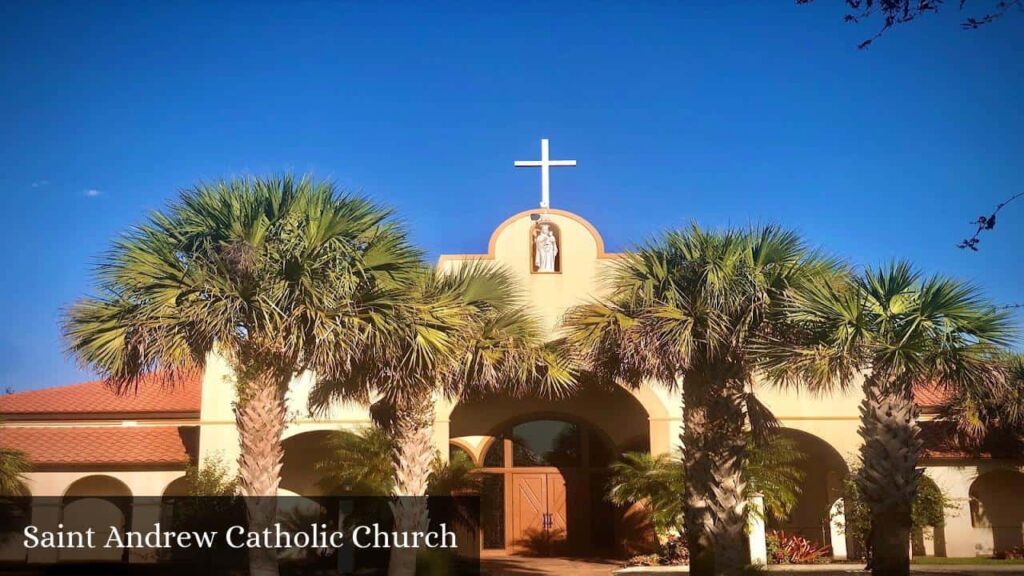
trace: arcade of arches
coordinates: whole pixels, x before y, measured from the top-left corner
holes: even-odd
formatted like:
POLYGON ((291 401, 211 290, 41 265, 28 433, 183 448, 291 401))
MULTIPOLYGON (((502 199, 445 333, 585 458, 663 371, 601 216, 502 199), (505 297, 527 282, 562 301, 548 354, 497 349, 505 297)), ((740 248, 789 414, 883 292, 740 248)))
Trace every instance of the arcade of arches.
MULTIPOLYGON (((454 405, 439 400, 435 408, 434 447, 464 451, 487 474, 482 542, 487 549, 504 552, 528 551, 531 546, 553 551, 600 553, 643 548, 652 535, 638 508, 617 511, 603 500, 608 463, 621 452, 647 449, 656 454, 674 451, 683 414, 678 393, 646 384, 633 391, 586 386, 571 398, 558 400, 483 398, 454 405)), ((160 518, 160 503, 139 503, 140 497, 176 496, 185 490, 181 478, 188 463, 219 457, 230 465, 237 461, 239 442, 234 420, 235 380, 227 359, 211 353, 204 370, 171 391, 161 386, 141 386, 137 396, 116 397, 99 381, 0 396, 0 445, 27 453, 35 469, 26 475, 26 486, 33 495, 53 497, 50 503, 29 510, 34 525, 56 526, 68 506, 107 506, 99 515, 110 522, 144 526, 160 518), (117 495, 136 498, 130 507, 117 505, 117 495)), ((560 320, 570 307, 604 294, 603 278, 621 255, 607 251, 598 230, 582 217, 561 209, 529 209, 509 217, 493 231, 484 253, 441 255, 436 267, 450 273, 484 260, 504 267, 520 281, 524 299, 550 336, 558 333, 560 320), (538 270, 534 244, 538 222, 554 230, 557 248, 552 271, 538 270)), ((803 494, 788 521, 770 521, 767 528, 780 528, 832 546, 837 556, 845 554, 845 537, 830 524, 847 468, 844 460, 855 456, 861 441, 857 433, 862 395, 858 387, 825 397, 755 386, 759 398, 771 409, 807 456, 803 494)), ((934 553, 957 557, 984 555, 1024 545, 1022 500, 1024 459, 1012 454, 1005 456, 963 454, 944 449, 940 433, 921 466, 954 503, 933 538, 934 553)), ((369 407, 341 402, 322 413, 310 414, 307 403, 315 378, 307 372, 292 380, 287 398, 290 419, 285 435, 281 493, 315 498, 320 495, 316 465, 326 451, 323 440, 333 431, 372 426, 369 407)))

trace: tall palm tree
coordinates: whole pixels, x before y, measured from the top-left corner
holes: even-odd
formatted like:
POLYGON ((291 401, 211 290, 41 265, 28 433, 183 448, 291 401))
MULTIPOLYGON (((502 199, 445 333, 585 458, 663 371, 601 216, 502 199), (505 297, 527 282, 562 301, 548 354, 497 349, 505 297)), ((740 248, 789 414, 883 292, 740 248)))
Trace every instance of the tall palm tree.
MULTIPOLYGON (((250 526, 257 531, 273 523, 282 461, 281 435, 286 423, 286 396, 291 378, 305 371, 341 375, 361 353, 361 347, 398 326, 392 295, 419 264, 420 256, 390 216, 390 212, 363 198, 343 195, 329 182, 288 176, 271 178, 245 178, 201 184, 182 192, 175 202, 123 236, 103 258, 97 272, 98 294, 75 303, 64 322, 69 349, 84 363, 101 373, 115 390, 126 393, 143 382, 143 375, 160 374, 169 386, 183 374, 202 369, 210 352, 222 353, 235 372, 237 396, 234 408, 240 443, 239 472, 241 491, 247 498, 250 526)), ((254 575, 277 575, 274 550, 250 550, 250 572, 254 575)))
POLYGON ((771 427, 775 420, 750 392, 755 361, 751 348, 761 334, 771 332, 785 292, 820 275, 834 274, 836 263, 809 250, 797 235, 772 226, 710 233, 694 225, 688 229, 670 232, 626 255, 609 277, 610 297, 571 309, 567 314, 568 339, 595 374, 634 387, 649 379, 672 389, 682 388, 684 417, 683 446, 687 481, 684 494, 687 543, 694 573, 739 574, 744 566, 744 530, 746 521, 742 465, 745 447, 744 428, 750 425, 757 433, 771 427))
MULTIPOLYGON (((377 422, 394 437, 394 511, 396 530, 425 530, 428 523, 426 497, 435 449, 433 443, 434 402, 439 396, 455 401, 465 396, 493 392, 515 395, 532 393, 556 396, 568 392, 575 384, 570 357, 558 345, 545 342, 539 324, 522 305, 515 278, 502 268, 473 264, 447 274, 425 266, 403 296, 403 331, 396 337, 381 339, 367 353, 348 377, 319 379, 311 394, 311 406, 322 409, 338 399, 377 400, 377 422)), ((415 550, 394 549, 388 571, 392 576, 415 573, 415 550)))
POLYGON ((917 466, 921 448, 913 393, 917 386, 937 385, 957 393, 980 397, 1006 385, 997 352, 1011 339, 1012 331, 1007 315, 984 300, 973 286, 941 277, 924 278, 907 263, 894 263, 887 267, 869 270, 850 280, 806 284, 790 293, 787 328, 771 336, 762 355, 767 375, 779 382, 823 387, 852 381, 855 376, 863 376, 860 468, 855 481, 870 512, 872 528, 869 539, 873 574, 908 575, 912 505, 921 471, 917 466))

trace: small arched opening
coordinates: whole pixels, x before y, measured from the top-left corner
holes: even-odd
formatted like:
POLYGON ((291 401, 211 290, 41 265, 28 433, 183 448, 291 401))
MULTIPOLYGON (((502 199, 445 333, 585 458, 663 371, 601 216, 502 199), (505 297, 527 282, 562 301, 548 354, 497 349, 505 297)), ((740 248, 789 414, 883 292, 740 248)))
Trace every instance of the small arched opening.
POLYGON ((987 536, 982 545, 987 552, 997 555, 1024 546, 1024 500, 1021 496, 1024 492, 1024 473, 1009 469, 987 471, 982 474, 972 483, 969 490, 971 521, 973 527, 987 536))

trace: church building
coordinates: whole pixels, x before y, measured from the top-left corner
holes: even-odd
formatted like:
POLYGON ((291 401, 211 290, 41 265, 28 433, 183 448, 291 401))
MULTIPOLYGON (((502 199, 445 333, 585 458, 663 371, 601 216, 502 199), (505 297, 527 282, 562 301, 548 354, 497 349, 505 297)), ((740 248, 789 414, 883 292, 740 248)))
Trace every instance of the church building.
MULTIPOLYGON (((539 534, 564 542, 566 552, 590 555, 625 554, 641 550, 652 536, 642 507, 624 510, 607 503, 603 487, 611 464, 622 452, 670 453, 677 450, 682 423, 681 396, 651 382, 636 389, 583 387, 571 397, 555 400, 499 397, 458 403, 438 402, 433 430, 436 448, 443 456, 463 451, 485 475, 479 543, 485 555, 528 552, 531 538, 539 534)), ((239 453, 232 406, 233 376, 224 361, 212 355, 203 374, 171 391, 143 384, 136 395, 116 396, 98 381, 0 396, 0 445, 25 452, 33 465, 25 487, 31 494, 61 497, 56 503, 32 507, 33 523, 54 524, 83 497, 182 495, 185 466, 216 456, 231 464, 239 453)), ((602 276, 621 255, 607 251, 600 232, 582 215, 550 207, 548 169, 576 163, 550 160, 545 139, 540 161, 520 162, 520 166, 539 167, 542 175, 542 206, 513 214, 497 225, 478 253, 441 255, 438 268, 447 272, 480 260, 502 265, 517 276, 532 309, 553 336, 566 309, 602 294, 602 276)), ((1024 545, 1024 469, 1020 460, 964 453, 950 447, 943 422, 936 420, 935 408, 943 399, 937 390, 918 392, 925 447, 924 470, 954 503, 942 524, 926 531, 914 554, 973 558, 1024 545)), ((782 430, 808 456, 800 465, 806 473, 802 494, 789 520, 751 529, 752 538, 763 538, 764 529, 780 528, 829 546, 837 559, 850 554, 843 528, 842 490, 861 443, 858 435, 860 388, 827 397, 761 386, 755 391, 781 422, 782 430)), ((295 379, 289 391, 290 421, 285 433, 281 493, 315 497, 319 492, 314 464, 324 456, 324 440, 332 431, 371 426, 367 407, 339 404, 326 414, 310 415, 306 403, 312 380, 306 375, 295 379)), ((125 524, 149 522, 161 512, 157 503, 110 510, 111 517, 125 524)))

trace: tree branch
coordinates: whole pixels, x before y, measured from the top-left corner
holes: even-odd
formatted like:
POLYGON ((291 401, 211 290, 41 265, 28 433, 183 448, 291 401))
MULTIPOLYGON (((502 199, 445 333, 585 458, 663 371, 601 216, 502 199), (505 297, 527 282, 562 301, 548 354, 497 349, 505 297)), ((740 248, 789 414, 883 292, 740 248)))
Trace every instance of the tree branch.
MULTIPOLYGON (((891 28, 897 25, 906 23, 926 14, 937 12, 946 0, 843 0, 850 12, 844 15, 844 22, 857 23, 871 19, 879 14, 883 24, 873 36, 863 41, 857 46, 860 50, 868 47, 891 28)), ((1024 10, 1024 0, 988 0, 995 3, 982 15, 968 17, 960 23, 963 30, 973 30, 997 20, 1013 8, 1024 10)), ((963 11, 968 0, 959 0, 959 9, 963 11)), ((809 4, 814 0, 796 0, 796 4, 809 4)))
POLYGON ((983 215, 971 224, 976 224, 977 228, 973 235, 959 243, 958 247, 962 249, 969 249, 973 251, 978 251, 978 245, 980 242, 980 236, 982 232, 993 229, 996 223, 996 216, 1004 207, 1020 197, 1024 196, 1024 192, 1019 192, 1006 200, 998 204, 993 212, 988 216, 983 215))

